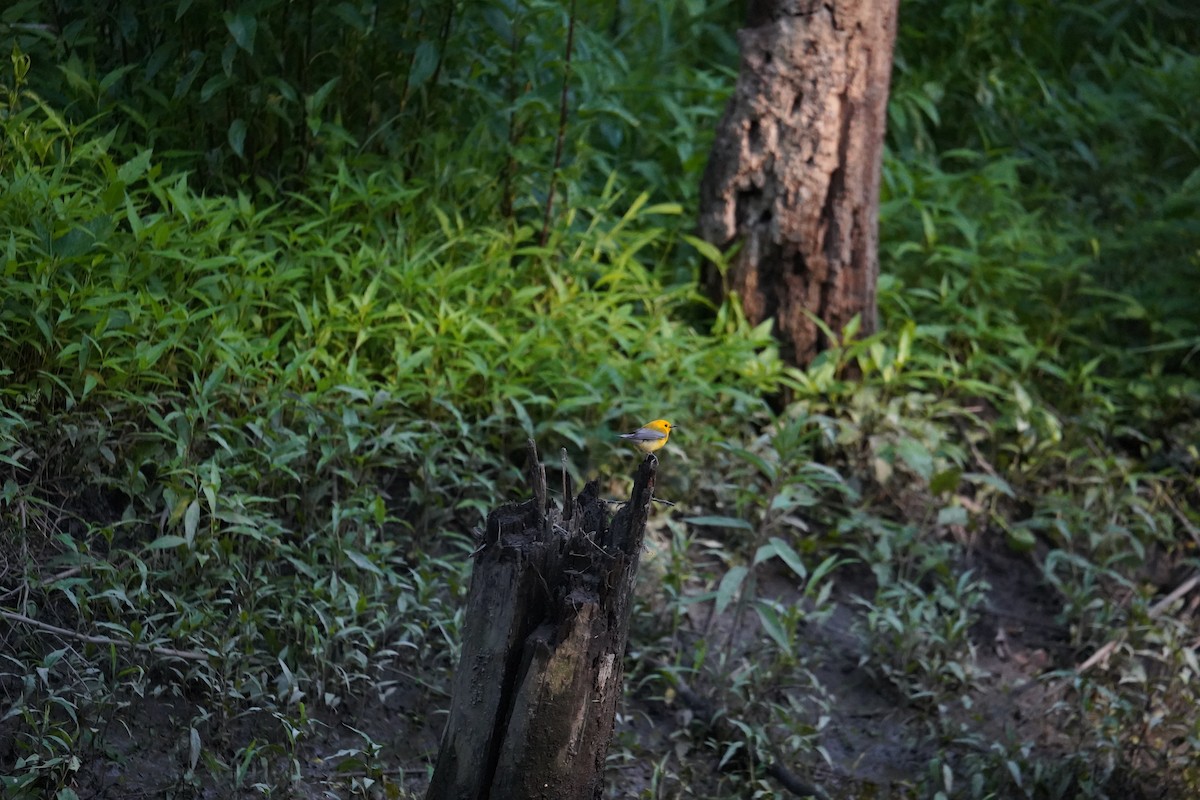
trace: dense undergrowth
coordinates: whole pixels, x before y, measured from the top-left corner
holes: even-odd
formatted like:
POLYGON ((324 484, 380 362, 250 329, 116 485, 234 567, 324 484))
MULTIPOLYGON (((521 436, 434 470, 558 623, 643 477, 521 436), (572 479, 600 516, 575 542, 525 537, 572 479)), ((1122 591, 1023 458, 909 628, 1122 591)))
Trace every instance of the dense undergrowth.
POLYGON ((0 44, 14 56, 0 88, 0 533, 1 689, 0 770, 7 797, 86 796, 114 770, 124 781, 148 706, 169 708, 173 734, 152 788, 171 797, 219 793, 405 796, 424 753, 384 748, 366 726, 317 766, 312 752, 372 697, 409 692, 411 716, 436 729, 455 655, 473 526, 496 504, 519 495, 519 453, 530 434, 549 452, 565 446, 580 477, 629 472, 611 433, 657 415, 684 422, 662 481, 678 504, 648 568, 657 588, 638 613, 630 695, 655 707, 671 703, 679 678, 708 692, 745 735, 726 743, 683 728, 654 744, 623 728, 612 761, 654 765, 636 791, 647 797, 783 796, 762 770, 775 758, 818 772, 832 788, 868 792, 873 779, 830 751, 844 701, 823 670, 835 658, 812 642, 840 625, 865 672, 921 721, 905 733, 921 763, 888 784, 921 797, 1185 796, 1197 790, 1196 625, 1189 606, 1155 604, 1197 569, 1200 378, 1200 165, 1196 43, 1177 21, 1195 13, 1166 3, 1008 13, 1004 3, 906 3, 894 82, 881 214, 881 333, 828 332, 840 345, 802 371, 780 363, 766 328, 750 329, 732 305, 712 309, 694 285, 702 247, 690 237, 699 174, 733 64, 737 7, 579 4, 574 20, 559 3, 313 7, 306 18, 270 1, 227 9, 208 2, 47 10, 30 1, 0 15, 0 44), (1032 577, 1056 633, 1040 678, 1042 727, 997 725, 978 709, 1006 678, 980 654, 998 598, 978 555, 999 552, 1032 577), (574 27, 566 118, 561 116, 564 40, 574 27), (1074 667, 1111 642, 1109 659, 1083 671, 1074 667), (731 624, 695 624, 701 605, 731 624), (177 39, 160 31, 186 17, 177 39))

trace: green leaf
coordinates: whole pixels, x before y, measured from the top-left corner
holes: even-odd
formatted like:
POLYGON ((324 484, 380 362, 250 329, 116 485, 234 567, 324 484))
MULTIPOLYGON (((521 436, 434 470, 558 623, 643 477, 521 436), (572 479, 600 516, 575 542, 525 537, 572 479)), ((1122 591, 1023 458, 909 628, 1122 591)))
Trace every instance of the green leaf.
POLYGON ((194 771, 198 763, 201 752, 201 738, 199 732, 194 726, 189 729, 189 759, 190 769, 194 771))
POLYGON ((333 8, 333 12, 337 17, 360 33, 364 33, 370 29, 370 24, 366 18, 350 2, 342 2, 333 8))
POLYGON ((966 509, 961 506, 954 505, 945 507, 939 510, 937 517, 937 524, 941 526, 954 525, 960 525, 965 526, 969 521, 966 509))
POLYGON ((228 30, 239 47, 248 53, 252 55, 254 51, 254 45, 257 29, 257 21, 254 15, 244 11, 235 12, 225 12, 224 19, 228 30))
POLYGON ((381 576, 384 574, 380 568, 370 561, 368 557, 361 553, 350 550, 345 550, 344 553, 353 564, 363 570, 381 576))
POLYGON ((722 578, 718 587, 715 610, 718 615, 722 614, 734 599, 738 593, 749 571, 746 566, 734 566, 722 578))
POLYGON ((933 469, 933 457, 929 450, 920 442, 914 439, 906 438, 897 443, 896 451, 900 458, 915 472, 922 478, 927 480, 931 477, 933 469))
POLYGON ((139 65, 126 65, 110 71, 99 83, 99 92, 102 94, 106 93, 128 73, 139 67, 139 65))
POLYGON ((777 469, 775 465, 767 461, 760 456, 748 450, 730 445, 725 444, 721 446, 735 455, 739 458, 753 465, 764 477, 773 482, 777 479, 777 469))
POLYGON ((861 327, 862 319, 860 314, 855 314, 847 324, 843 328, 841 341, 846 344, 857 334, 861 327))
POLYGON ((182 537, 175 535, 165 535, 159 537, 149 544, 147 549, 154 550, 170 549, 179 547, 187 544, 187 540, 182 537))
POLYGON ((310 115, 315 115, 322 110, 330 94, 340 81, 340 77, 334 77, 325 83, 320 87, 311 95, 307 97, 305 102, 306 110, 310 115))
POLYGON ((1014 760, 1007 760, 1005 764, 1016 785, 1019 787, 1023 787, 1022 775, 1020 767, 1014 760))
POLYGON ((829 556, 813 571, 809 581, 809 587, 813 587, 819 584, 823 577, 841 564, 846 562, 840 559, 836 556, 829 556))
POLYGON ((757 550, 753 562, 755 566, 777 556, 778 554, 775 547, 772 543, 761 545, 757 550))
POLYGON ((200 506, 198 498, 192 500, 185 511, 184 518, 184 528, 186 542, 190 548, 194 541, 198 526, 200 515, 200 506))
POLYGON ((234 80, 229 76, 219 73, 210 77, 201 88, 199 97, 202 103, 206 103, 216 95, 234 84, 234 80))
POLYGON ((905 323, 900 335, 895 362, 897 367, 902 367, 908 360, 911 354, 912 345, 916 330, 916 325, 914 321, 910 320, 905 323))
POLYGON ((1010 549, 1016 552, 1021 553, 1028 552, 1036 546, 1037 540, 1034 532, 1028 528, 1023 526, 1019 526, 1006 531, 1006 541, 1010 549))
POLYGON ((721 516, 699 516, 695 517, 683 518, 684 522, 692 525, 706 527, 725 527, 750 531, 754 528, 746 521, 736 518, 721 516))
POLYGON ((792 654, 792 644, 775 608, 761 601, 755 603, 754 608, 766 632, 779 646, 781 650, 790 655, 792 654))
POLYGON ((526 436, 532 438, 534 435, 534 426, 531 418, 525 406, 516 397, 510 397, 509 399, 522 429, 526 436))
POLYGON ((958 487, 962 474, 961 468, 951 468, 940 472, 933 476, 930 482, 930 491, 935 494, 939 494, 954 491, 958 487))
POLYGON ((716 264, 723 264, 725 259, 724 254, 715 246, 707 241, 694 236, 685 234, 683 237, 684 241, 691 246, 705 259, 716 264))
POLYGON ((142 222, 139 214, 130 197, 126 193, 125 200, 126 218, 131 230, 134 235, 135 241, 140 242, 142 239, 145 227, 142 222))
POLYGON ((1008 482, 998 476, 982 473, 967 473, 962 477, 974 483, 990 486, 994 488, 1003 494, 1011 498, 1015 498, 1015 494, 1008 482))
POLYGON ((413 57, 411 70, 408 77, 408 84, 411 90, 420 87, 431 77, 437 66, 439 55, 435 44, 430 41, 423 41, 417 47, 413 57))
POLYGON ((717 766, 718 771, 724 769, 726 764, 732 759, 734 755, 744 748, 745 743, 741 741, 734 741, 727 745, 721 758, 717 766))
POLYGON ((120 181, 126 184, 131 184, 143 176, 149 169, 153 150, 150 148, 142 150, 139 154, 132 159, 121 166, 118 170, 117 176, 120 181))
POLYGON ((774 545, 776 553, 780 558, 797 576, 802 581, 806 579, 808 574, 806 569, 800 557, 792 547, 785 541, 778 537, 771 537, 770 542, 774 545))
POLYGON ((805 508, 817 505, 819 499, 812 489, 802 484, 792 484, 785 487, 774 497, 769 505, 770 511, 791 511, 798 508, 805 508))
POLYGON ((233 120, 228 130, 227 136, 230 146, 239 157, 244 158, 244 145, 247 133, 247 125, 243 119, 239 118, 233 120))

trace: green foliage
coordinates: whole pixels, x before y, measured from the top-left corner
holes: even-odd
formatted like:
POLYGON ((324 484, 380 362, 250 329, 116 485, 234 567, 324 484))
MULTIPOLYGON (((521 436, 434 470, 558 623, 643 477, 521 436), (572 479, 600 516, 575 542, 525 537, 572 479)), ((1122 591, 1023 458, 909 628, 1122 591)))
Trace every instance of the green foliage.
POLYGON ((15 611, 104 632, 109 652, 70 649, 71 658, 39 669, 36 632, 12 655, 3 680, 30 683, 8 718, 21 721, 13 785, 35 793, 64 787, 94 744, 84 732, 106 726, 118 697, 148 688, 147 657, 178 650, 187 654, 153 690, 194 713, 185 784, 206 773, 245 788, 298 779, 298 750, 315 729, 306 709, 335 711, 375 690, 379 673, 398 665, 443 683, 455 656, 470 543, 454 531, 477 522, 518 473, 511 458, 527 435, 571 448, 577 470, 592 470, 617 456, 608 433, 664 408, 689 408, 698 416, 759 413, 782 372, 765 332, 734 323, 713 336, 679 321, 697 303, 691 285, 664 286, 652 271, 672 254, 679 207, 621 193, 610 180, 592 197, 580 192, 543 247, 529 225, 477 226, 429 201, 426 186, 389 167, 364 174, 343 165, 313 174, 305 193, 276 190, 208 196, 191 191, 186 174, 168 174, 148 148, 124 158, 105 117, 74 127, 40 104, 19 73, 7 95, 0 208, 7 235, 0 331, 4 367, 0 422, 5 550, 24 554, 7 576, 30 588, 15 611), (113 671, 94 685, 29 682, 38 669, 86 671, 93 656, 112 661, 113 671), (272 719, 282 735, 223 749, 239 718, 272 719), (63 708, 87 719, 59 719, 63 708))
POLYGON ((874 598, 858 600, 864 606, 864 637, 872 650, 868 663, 877 667, 910 701, 935 703, 949 692, 978 687, 978 672, 970 631, 977 623, 990 587, 973 577, 970 570, 953 573, 953 548, 944 542, 922 542, 913 528, 900 528, 873 521, 873 540, 860 557, 873 568, 877 588, 874 598))
POLYGON ((146 4, 129 1, 52 8, 35 2, 18 2, 0 16, 0 51, 18 48, 34 57, 30 88, 79 120, 109 111, 121 117, 120 141, 153 148, 170 171, 187 171, 207 184, 233 190, 252 177, 260 190, 272 185, 299 186, 312 164, 379 154, 476 213, 489 207, 476 198, 483 182, 501 180, 489 189, 508 212, 528 211, 531 223, 549 188, 553 148, 546 145, 558 134, 568 28, 575 31, 570 73, 574 91, 564 176, 596 193, 618 165, 670 199, 693 196, 696 182, 687 178, 704 166, 708 133, 728 85, 720 67, 736 57, 732 33, 740 10, 733 3, 656 5, 579 2, 572 17, 563 3, 534 0, 459 4, 418 1, 395 4, 260 1, 233 4, 191 0, 146 4))
POLYGON ((1199 327, 1190 299, 1200 292, 1197 12, 1169 2, 1029 6, 995 2, 906 3, 901 18, 881 207, 880 332, 825 331, 835 346, 802 371, 780 364, 767 325, 750 328, 734 304, 713 309, 696 288, 696 259, 708 250, 689 235, 711 128, 732 85, 738 5, 520 2, 379 4, 15 3, 0 13, 0 49, 12 56, 0 85, 0 547, 0 608, 13 628, 0 662, 0 776, 6 797, 72 796, 105 762, 128 763, 120 729, 159 714, 171 718, 164 793, 323 791, 364 798, 418 796, 403 772, 417 755, 359 718, 396 696, 412 732, 439 727, 463 622, 472 526, 513 492, 525 437, 567 451, 576 477, 627 471, 610 433, 661 415, 683 422, 664 455, 658 492, 680 506, 659 518, 630 651, 631 694, 613 770, 643 764, 649 774, 615 796, 781 797, 768 763, 888 792, 890 778, 855 777, 877 705, 904 706, 916 722, 891 732, 924 767, 897 780, 926 797, 1102 797, 1197 793, 1194 618, 1156 603, 1167 578, 1195 568, 1199 327), (991 653, 1002 604, 1023 589, 1044 595, 1043 622, 1062 636, 1019 686, 991 653), (1019 704, 1028 685, 1046 701, 1008 730, 986 708, 998 694, 1019 704), (680 701, 686 683, 731 724, 719 736, 680 701), (980 554, 1001 554, 1026 577, 1017 587, 980 554), (1108 659, 1084 671, 1074 667, 1111 642, 1108 659))
MULTIPOLYGON (((1041 312, 1037 302, 1052 302, 1050 322, 1062 338, 1065 356, 1084 361, 1103 354, 1106 374, 1141 375, 1147 368, 1195 374, 1200 330, 1186 303, 1200 288, 1200 228, 1196 225, 1200 167, 1200 127, 1190 110, 1198 100, 1197 11, 1189 5, 1164 2, 1021 7, 1016 15, 1007 3, 916 3, 907 8, 898 42, 896 99, 890 113, 892 145, 906 166, 891 161, 890 170, 932 166, 930 177, 962 192, 974 181, 985 203, 1001 203, 995 227, 980 225, 972 202, 929 203, 946 192, 928 184, 917 192, 929 214, 923 238, 912 226, 903 240, 937 247, 930 235, 934 230, 952 247, 979 248, 977 233, 990 234, 1010 257, 1009 266, 1038 283, 1029 312, 1041 312), (946 159, 965 156, 976 162, 968 174, 942 175, 946 159), (1002 199, 991 191, 1003 185, 1011 191, 1002 199), (1007 175, 995 182, 997 167, 1007 175)), ((901 275, 934 266, 906 257, 893 268, 901 275)), ((889 181, 891 189, 909 196, 914 181, 901 175, 889 181)), ((1017 290, 1007 282, 996 289, 1017 290)))

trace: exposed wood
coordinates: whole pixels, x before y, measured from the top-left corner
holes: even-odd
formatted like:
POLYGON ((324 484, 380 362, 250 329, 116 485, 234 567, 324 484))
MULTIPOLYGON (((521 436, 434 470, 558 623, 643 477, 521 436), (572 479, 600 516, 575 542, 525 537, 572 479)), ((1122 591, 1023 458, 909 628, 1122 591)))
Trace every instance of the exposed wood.
POLYGON ((574 493, 572 480, 570 475, 567 449, 560 449, 562 492, 563 503, 562 514, 565 521, 571 520, 574 515, 574 493))
POLYGON ((636 572, 655 481, 657 461, 649 455, 637 471, 631 500, 612 518, 594 480, 567 506, 573 510, 569 519, 547 500, 546 476, 532 441, 528 442, 532 500, 503 506, 489 515, 477 556, 468 597, 460 662, 453 681, 450 711, 427 800, 591 800, 600 796, 605 758, 622 689, 623 660, 636 572))
POLYGON ((863 335, 876 329, 875 290, 877 275, 878 198, 887 102, 899 0, 751 0, 746 28, 738 33, 742 61, 735 92, 720 124, 701 187, 700 234, 722 250, 743 243, 724 277, 710 269, 709 289, 716 296, 736 292, 751 323, 774 317, 784 356, 794 363, 805 364, 829 343, 806 311, 824 321, 837 334, 859 313, 863 335))

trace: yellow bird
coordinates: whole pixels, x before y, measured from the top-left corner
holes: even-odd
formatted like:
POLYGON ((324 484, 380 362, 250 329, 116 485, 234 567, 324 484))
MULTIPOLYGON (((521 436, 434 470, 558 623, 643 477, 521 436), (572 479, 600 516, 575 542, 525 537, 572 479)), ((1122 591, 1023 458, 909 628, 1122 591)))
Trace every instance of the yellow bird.
POLYGON ((647 424, 630 433, 620 434, 620 438, 628 440, 641 451, 648 454, 656 452, 666 445, 672 430, 675 426, 663 419, 658 419, 647 424))

